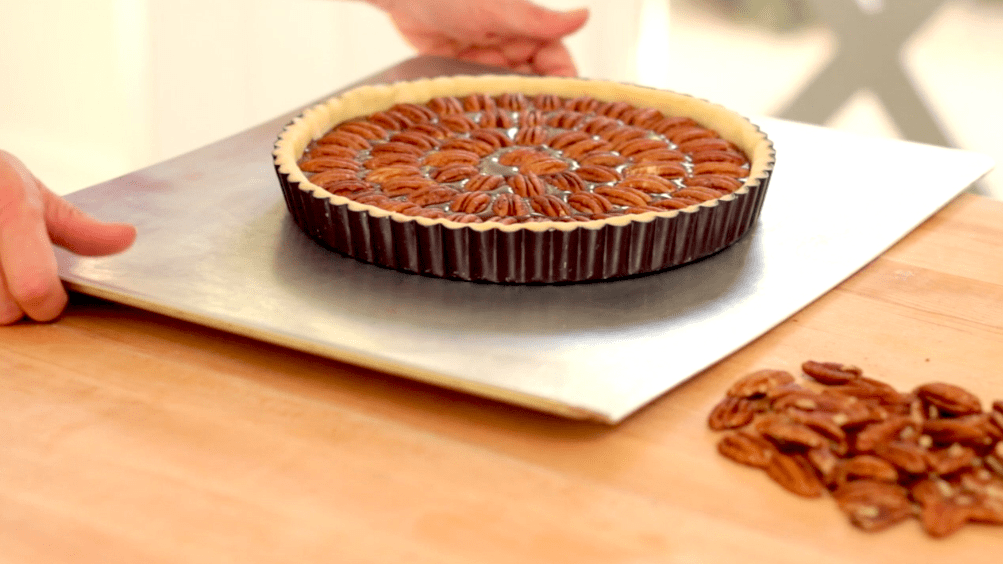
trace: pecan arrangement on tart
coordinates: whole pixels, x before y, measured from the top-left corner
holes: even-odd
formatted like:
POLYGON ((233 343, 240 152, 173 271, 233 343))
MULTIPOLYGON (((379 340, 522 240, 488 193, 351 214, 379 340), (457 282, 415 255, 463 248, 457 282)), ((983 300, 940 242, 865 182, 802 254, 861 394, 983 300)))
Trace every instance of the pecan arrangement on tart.
POLYGON ((446 278, 507 283, 554 283, 612 279, 664 270, 710 255, 734 243, 752 227, 758 216, 773 168, 775 150, 767 136, 749 121, 717 105, 675 93, 624 84, 592 80, 512 76, 444 77, 440 78, 356 88, 306 110, 282 131, 274 150, 275 166, 291 216, 308 235, 324 246, 357 259, 393 269, 446 278))

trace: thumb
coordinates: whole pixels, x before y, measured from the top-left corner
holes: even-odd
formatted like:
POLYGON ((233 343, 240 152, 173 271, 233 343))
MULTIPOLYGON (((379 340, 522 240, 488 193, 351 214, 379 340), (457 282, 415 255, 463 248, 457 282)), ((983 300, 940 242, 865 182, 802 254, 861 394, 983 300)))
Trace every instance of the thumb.
POLYGON ((102 222, 90 216, 43 186, 43 197, 46 223, 49 236, 52 242, 76 254, 87 256, 98 256, 116 253, 126 249, 135 241, 136 229, 132 225, 121 223, 110 223, 102 222))
POLYGON ((558 40, 581 29, 585 24, 589 16, 588 8, 580 8, 575 10, 564 12, 553 10, 528 2, 519 1, 507 11, 507 19, 512 32, 516 34, 529 36, 547 41, 558 40))

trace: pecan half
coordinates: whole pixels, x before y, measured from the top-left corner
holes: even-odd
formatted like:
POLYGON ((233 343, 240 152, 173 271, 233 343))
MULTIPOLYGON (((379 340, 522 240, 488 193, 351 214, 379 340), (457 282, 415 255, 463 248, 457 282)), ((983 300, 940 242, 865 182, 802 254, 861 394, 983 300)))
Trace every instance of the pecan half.
POLYGON ((357 174, 353 171, 342 169, 332 169, 314 174, 309 178, 310 182, 323 188, 335 183, 346 180, 354 180, 358 179, 357 174))
POLYGON ((530 214, 530 209, 522 198, 514 194, 508 194, 504 193, 497 196, 491 207, 493 213, 502 217, 516 217, 530 214))
POLYGON ((395 178, 384 181, 381 185, 382 192, 390 197, 405 196, 422 189, 438 186, 437 183, 427 178, 414 176, 415 177, 403 177, 395 178))
POLYGON ((594 194, 603 196, 612 203, 616 205, 644 207, 651 201, 651 196, 645 192, 637 189, 617 186, 598 186, 593 189, 594 194))
POLYGON ((740 431, 723 436, 717 445, 718 451, 724 456, 738 463, 758 468, 766 468, 770 463, 773 457, 779 453, 774 445, 760 436, 746 431, 740 431))
POLYGON ((438 167, 444 167, 452 165, 465 165, 472 166, 479 163, 481 157, 477 154, 471 151, 456 149, 450 150, 442 150, 429 153, 423 158, 422 163, 427 166, 438 167))
POLYGON ((542 144, 547 139, 547 131, 540 125, 532 126, 524 125, 518 129, 514 137, 515 144, 534 146, 542 144))
POLYGON ((470 139, 476 141, 485 143, 492 146, 495 150, 507 147, 513 146, 514 142, 503 132, 495 129, 480 129, 470 133, 470 139))
POLYGON ((937 382, 922 385, 916 388, 914 393, 925 402, 934 406, 942 412, 953 415, 964 415, 978 413, 982 411, 981 403, 978 397, 961 387, 946 383, 937 382))
POLYGON ((866 531, 874 532, 883 530, 912 516, 913 508, 906 489, 898 485, 885 482, 866 480, 859 480, 841 485, 832 493, 838 505, 848 516, 852 524, 866 531))
POLYGON ((988 446, 999 440, 993 436, 994 427, 987 413, 975 414, 952 418, 939 418, 929 419, 924 422, 922 429, 923 433, 931 437, 935 443, 944 444, 958 443, 976 446, 988 446))
POLYGON ((495 174, 479 174, 470 178, 464 185, 464 189, 468 191, 478 191, 485 192, 495 190, 505 182, 505 177, 495 174))
POLYGON ((428 151, 435 148, 439 145, 439 140, 426 133, 412 130, 406 131, 393 134, 389 139, 390 142, 397 143, 402 143, 415 146, 423 151, 428 151))
POLYGON ((468 133, 477 129, 478 129, 478 124, 464 114, 453 114, 444 116, 439 120, 439 124, 448 130, 455 133, 468 133))
POLYGON ((742 166, 727 162, 710 161, 710 162, 695 163, 692 170, 692 175, 715 174, 719 174, 736 178, 743 178, 748 176, 749 170, 742 166))
POLYGON ((704 175, 695 175, 685 179, 684 183, 688 186, 693 187, 699 186, 706 187, 731 193, 742 186, 742 182, 730 176, 710 174, 704 175))
POLYGON ((416 167, 420 167, 420 162, 417 156, 409 153, 400 153, 388 152, 372 156, 362 163, 364 167, 371 170, 389 166, 404 165, 416 167))
POLYGON ((777 452, 773 455, 765 468, 766 473, 776 482, 787 490, 804 497, 819 497, 826 489, 810 464, 803 458, 777 452))
POLYGON ((431 173, 430 177, 436 181, 443 184, 455 182, 468 179, 479 174, 479 170, 476 166, 459 163, 460 164, 452 164, 436 170, 431 173))
POLYGON ((399 141, 391 141, 374 146, 369 153, 374 156, 387 153, 402 154, 409 154, 420 158, 424 153, 424 149, 413 144, 399 141))
POLYGON ((546 181, 558 189, 567 192, 574 193, 583 192, 586 188, 586 183, 579 175, 572 171, 566 171, 555 174, 546 176, 546 181))
POLYGON ((711 411, 708 420, 708 427, 716 431, 739 428, 744 426, 752 421, 756 412, 751 401, 748 398, 727 396, 716 405, 711 411))
POLYGON ((668 150, 668 145, 660 139, 645 137, 640 137, 624 143, 616 149, 622 156, 631 157, 639 153, 656 150, 668 150))
POLYGON ((605 183, 619 180, 623 177, 613 168, 594 165, 584 165, 575 170, 576 174, 584 180, 597 183, 605 183))
POLYGON ((828 385, 840 384, 844 384, 856 379, 862 375, 862 370, 855 366, 832 362, 820 362, 808 360, 802 364, 802 369, 804 373, 820 383, 828 385))
POLYGON ((421 206, 428 206, 446 203, 452 201, 459 193, 454 189, 442 186, 437 185, 430 186, 416 190, 407 196, 407 199, 421 206))
POLYGON ((594 153, 609 152, 610 147, 609 143, 602 140, 588 138, 574 143, 560 150, 566 157, 573 159, 580 160, 586 156, 594 153))
POLYGON ((317 140, 317 144, 323 145, 328 144, 332 144, 359 150, 365 150, 371 147, 370 141, 360 135, 354 133, 343 131, 332 131, 317 140))
POLYGON ((530 197, 530 205, 534 211, 543 215, 554 218, 569 216, 573 213, 570 206, 560 198, 551 194, 541 194, 530 197))
POLYGON ((506 181, 516 195, 526 198, 543 194, 546 190, 545 184, 539 177, 534 174, 519 174, 507 178, 506 181))
POLYGON ((733 145, 729 142, 723 139, 719 138, 708 137, 695 139, 681 143, 676 147, 681 151, 691 153, 710 150, 718 150, 722 151, 729 150, 733 150, 733 145))
POLYGON ((532 160, 535 158, 549 158, 548 154, 539 151, 533 148, 525 147, 516 147, 516 148, 506 151, 498 156, 498 163, 505 166, 519 166, 528 160, 532 160))
POLYGON ((598 194, 587 192, 572 193, 568 198, 568 204, 579 212, 595 214, 607 212, 614 206, 609 200, 598 194))
POLYGON ((463 105, 461 101, 455 97, 451 96, 432 98, 434 99, 428 100, 427 105, 430 109, 438 114, 443 115, 463 113, 464 111, 463 105))
POLYGON ((663 194, 672 192, 678 187, 670 181, 661 177, 650 175, 635 175, 624 179, 616 184, 617 187, 635 189, 651 194, 663 194))
POLYGON ((629 160, 613 152, 601 151, 597 151, 589 153, 578 158, 579 164, 584 165, 595 165, 614 168, 623 165, 629 160))
POLYGON ((492 199, 490 195, 483 192, 478 192, 465 192, 455 196, 450 205, 452 211, 464 214, 477 214, 486 210, 491 203, 492 199))
POLYGON ((560 159, 553 157, 547 157, 543 158, 535 159, 524 163, 519 167, 521 173, 527 174, 542 175, 556 174, 567 170, 569 167, 568 163, 560 159))
POLYGON ((336 127, 334 131, 341 131, 358 135, 369 141, 384 138, 387 134, 386 130, 371 122, 359 120, 343 123, 336 127))
POLYGON ((766 414, 758 419, 754 426, 759 433, 772 441, 780 447, 791 446, 807 449, 825 446, 829 443, 824 436, 806 426, 780 414, 766 414))
POLYGON ((766 396, 770 391, 785 385, 794 383, 794 378, 790 373, 782 370, 762 369, 749 374, 741 378, 732 384, 726 392, 729 397, 755 397, 766 396))
POLYGON ((636 163, 669 162, 683 162, 686 158, 685 154, 680 151, 666 148, 659 148, 636 153, 631 155, 630 159, 636 163))
POLYGON ((301 170, 308 172, 320 172, 332 169, 340 169, 349 170, 354 172, 359 170, 362 166, 354 159, 348 159, 340 157, 328 156, 321 156, 305 160, 300 163, 301 170))
POLYGON ((625 176, 644 175, 652 175, 667 178, 685 178, 688 174, 686 169, 680 162, 647 162, 630 165, 622 171, 625 176))

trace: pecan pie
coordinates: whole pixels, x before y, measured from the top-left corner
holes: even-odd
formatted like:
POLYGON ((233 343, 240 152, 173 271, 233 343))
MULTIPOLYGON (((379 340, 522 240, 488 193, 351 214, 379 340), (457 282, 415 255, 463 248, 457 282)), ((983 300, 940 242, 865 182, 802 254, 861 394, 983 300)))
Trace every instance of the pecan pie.
POLYGON ((772 170, 774 154, 770 140, 750 122, 719 106, 675 93, 603 81, 528 77, 491 76, 444 78, 357 88, 307 110, 282 131, 274 152, 276 170, 294 220, 309 235, 327 247, 360 260, 395 269, 447 278, 515 283, 552 283, 607 279, 654 272, 696 260, 727 247, 747 232, 758 216, 772 170))

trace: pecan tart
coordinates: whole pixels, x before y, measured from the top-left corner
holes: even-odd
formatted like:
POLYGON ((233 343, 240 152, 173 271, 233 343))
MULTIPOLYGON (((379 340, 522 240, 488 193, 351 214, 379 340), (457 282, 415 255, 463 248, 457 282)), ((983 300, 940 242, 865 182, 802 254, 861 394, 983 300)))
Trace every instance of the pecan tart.
POLYGON ((722 250, 743 236, 756 222, 773 168, 775 150, 765 134, 744 118, 717 105, 672 92, 597 80, 511 76, 446 77, 356 88, 306 110, 283 130, 276 144, 273 158, 289 211, 302 230, 324 246, 363 261, 399 270, 445 278, 506 283, 559 283, 627 277, 676 267, 722 250))

